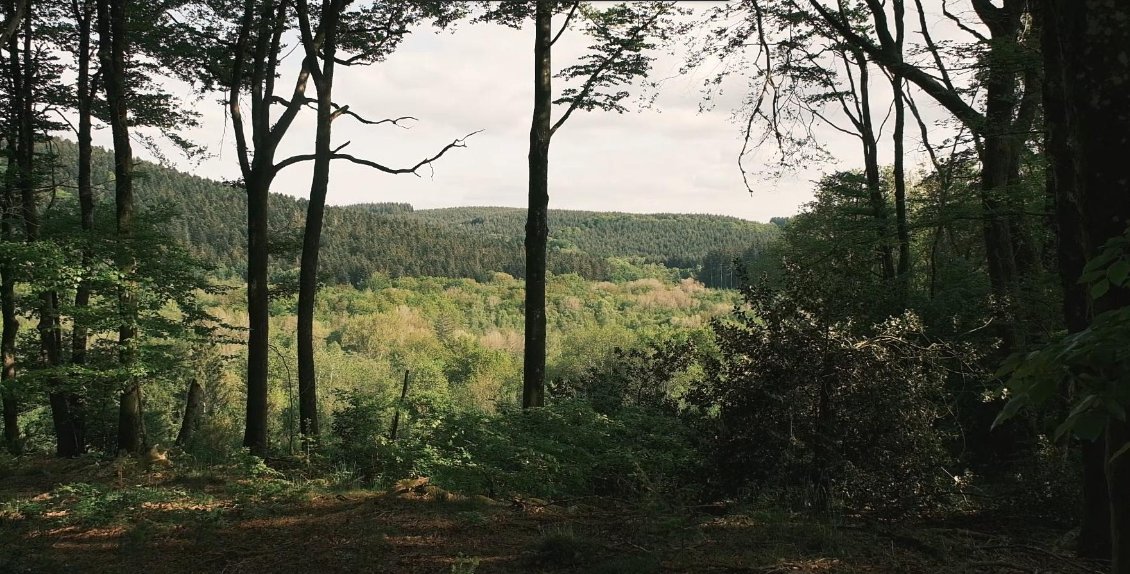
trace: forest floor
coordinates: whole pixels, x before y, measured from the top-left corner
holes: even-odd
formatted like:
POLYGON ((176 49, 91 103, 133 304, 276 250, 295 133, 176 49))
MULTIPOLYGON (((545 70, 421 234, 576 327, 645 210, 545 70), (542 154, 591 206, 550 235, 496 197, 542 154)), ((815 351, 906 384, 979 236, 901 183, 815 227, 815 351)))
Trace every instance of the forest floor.
POLYGON ((891 523, 855 519, 817 520, 796 514, 712 506, 687 508, 599 499, 553 501, 464 498, 418 482, 385 492, 330 487, 320 481, 286 479, 266 469, 218 467, 148 471, 131 461, 25 459, 0 470, 0 572, 160 572, 381 572, 400 573, 579 572, 608 573, 696 572, 801 573, 999 573, 1102 572, 1102 565, 1078 561, 1053 543, 1063 533, 1039 528, 1039 524, 1011 522, 974 515, 944 520, 891 523))

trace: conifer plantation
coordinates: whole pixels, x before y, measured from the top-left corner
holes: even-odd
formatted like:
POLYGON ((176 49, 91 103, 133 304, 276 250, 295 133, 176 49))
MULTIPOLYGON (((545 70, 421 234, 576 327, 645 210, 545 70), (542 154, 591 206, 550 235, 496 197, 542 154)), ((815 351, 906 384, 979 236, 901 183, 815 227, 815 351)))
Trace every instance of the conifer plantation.
POLYGON ((727 2, 530 0, 443 2, 416 0, 0 0, 0 403, 0 572, 589 572, 1130 573, 1130 3, 1106 0, 741 0, 727 2), (508 76, 477 47, 456 60, 441 46, 459 36, 522 39, 523 67, 508 76), (798 190, 811 200, 759 222, 735 215, 798 190), (717 123, 730 139, 709 151, 728 167, 677 163, 707 147, 703 123, 717 123), (444 82, 471 73, 489 82, 492 92, 461 98, 444 82), (382 110, 372 102, 422 88, 418 110, 382 110), (460 204, 458 197, 520 197, 507 207, 460 204), (607 184, 579 198, 577 181, 607 184), (726 181, 721 209, 706 195, 726 181), (493 118, 508 118, 521 129, 488 127, 493 118))

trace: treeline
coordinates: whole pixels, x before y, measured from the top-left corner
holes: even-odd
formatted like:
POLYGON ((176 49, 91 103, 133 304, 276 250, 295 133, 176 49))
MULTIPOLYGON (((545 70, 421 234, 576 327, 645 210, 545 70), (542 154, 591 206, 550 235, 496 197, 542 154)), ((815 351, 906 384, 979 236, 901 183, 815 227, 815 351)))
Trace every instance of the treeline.
MULTIPOLYGON (((752 222, 733 217, 698 214, 638 214, 551 209, 548 213, 550 228, 549 247, 551 251, 580 251, 600 257, 641 257, 647 263, 659 263, 671 268, 696 269, 702 265, 704 257, 713 250, 744 250, 753 246, 764 246, 777 236, 777 226, 752 222)), ((459 207, 416 211, 402 214, 407 218, 477 231, 501 237, 521 237, 526 221, 526 210, 517 208, 487 207, 459 207)))
MULTIPOLYGON (((326 208, 320 270, 323 283, 365 286, 374 273, 389 276, 429 276, 486 279, 497 271, 524 278, 523 230, 525 211, 517 208, 477 207, 417 210, 407 203, 368 203, 326 208)), ((556 210, 550 212, 551 234, 548 267, 555 274, 575 273, 592 280, 621 280, 608 258, 631 258, 637 262, 655 263, 694 274, 710 286, 723 286, 709 273, 697 273, 719 247, 734 252, 761 249, 779 235, 777 227, 724 216, 676 214, 652 215, 556 210)), ((204 261, 214 266, 218 277, 243 277, 246 269, 246 195, 234 186, 139 160, 135 186, 139 207, 168 215, 167 232, 204 261)), ((306 200, 273 193, 270 199, 271 254, 276 278, 283 277, 299 265, 298 252, 307 206, 306 200)), ((57 167, 57 182, 63 189, 75 183, 78 147, 72 142, 57 138, 50 145, 57 167)), ((109 152, 95 147, 92 157, 96 182, 104 182, 100 193, 112 193, 113 157, 109 152)))

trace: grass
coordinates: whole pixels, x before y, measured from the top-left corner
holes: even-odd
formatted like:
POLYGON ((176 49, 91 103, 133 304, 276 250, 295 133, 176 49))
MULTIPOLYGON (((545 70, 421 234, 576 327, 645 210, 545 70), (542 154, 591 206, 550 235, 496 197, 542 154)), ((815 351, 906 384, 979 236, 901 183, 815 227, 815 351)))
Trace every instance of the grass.
POLYGON ((936 522, 876 523, 844 518, 833 522, 770 509, 733 510, 718 516, 654 504, 638 505, 616 500, 597 500, 571 506, 519 504, 471 498, 439 500, 424 489, 383 492, 346 488, 344 483, 286 474, 247 464, 148 471, 135 465, 87 458, 75 462, 28 458, 0 472, 0 572, 278 572, 334 571, 471 573, 512 572, 590 572, 600 574, 647 574, 665 572, 838 572, 851 573, 1098 572, 1102 566, 1079 562, 1051 543, 1063 533, 1028 525, 1022 530, 980 517, 936 522))

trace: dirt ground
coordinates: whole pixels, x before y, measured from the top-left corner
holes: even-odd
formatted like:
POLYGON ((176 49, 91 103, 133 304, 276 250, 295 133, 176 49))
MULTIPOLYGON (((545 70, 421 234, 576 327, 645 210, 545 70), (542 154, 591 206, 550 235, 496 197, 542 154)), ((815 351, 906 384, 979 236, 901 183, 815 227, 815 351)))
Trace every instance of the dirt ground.
POLYGON ((896 524, 857 520, 816 520, 799 515, 714 506, 688 507, 591 499, 552 501, 461 497, 419 482, 386 492, 333 489, 317 483, 270 477, 247 478, 223 469, 150 471, 117 463, 43 460, 21 463, 0 473, 0 572, 259 573, 349 572, 432 573, 560 572, 629 573, 673 572, 828 573, 1098 573, 1104 565, 1078 561, 1053 543, 1060 534, 1031 525, 1005 536, 999 523, 978 518, 896 524))

